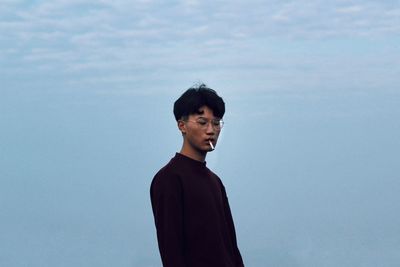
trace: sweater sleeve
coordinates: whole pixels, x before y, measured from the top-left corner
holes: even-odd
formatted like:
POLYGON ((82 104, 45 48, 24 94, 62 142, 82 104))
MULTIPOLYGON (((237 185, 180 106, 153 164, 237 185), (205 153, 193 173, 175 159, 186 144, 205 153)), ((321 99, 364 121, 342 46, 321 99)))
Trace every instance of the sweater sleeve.
POLYGON ((235 258, 235 267, 244 267, 244 265, 239 249, 237 245, 237 242, 235 230, 233 219, 231 212, 229 203, 224 185, 223 185, 221 181, 222 192, 223 194, 224 208, 225 216, 226 216, 230 233, 230 235, 232 238, 232 245, 234 250, 235 258))
POLYGON ((164 176, 156 175, 151 185, 150 193, 153 212, 157 233, 158 244, 162 262, 164 267, 186 267, 184 256, 183 221, 183 209, 182 188, 178 178, 173 176, 164 176))

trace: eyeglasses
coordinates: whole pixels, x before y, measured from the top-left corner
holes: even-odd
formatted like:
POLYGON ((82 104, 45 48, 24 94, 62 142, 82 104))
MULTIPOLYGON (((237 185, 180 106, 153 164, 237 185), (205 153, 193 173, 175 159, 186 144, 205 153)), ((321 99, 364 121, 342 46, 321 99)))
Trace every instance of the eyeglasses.
POLYGON ((199 118, 199 119, 193 121, 191 120, 185 120, 187 121, 196 123, 201 129, 206 129, 208 128, 208 124, 210 123, 214 130, 218 131, 222 129, 224 124, 224 121, 221 119, 216 119, 208 120, 203 118, 199 118))

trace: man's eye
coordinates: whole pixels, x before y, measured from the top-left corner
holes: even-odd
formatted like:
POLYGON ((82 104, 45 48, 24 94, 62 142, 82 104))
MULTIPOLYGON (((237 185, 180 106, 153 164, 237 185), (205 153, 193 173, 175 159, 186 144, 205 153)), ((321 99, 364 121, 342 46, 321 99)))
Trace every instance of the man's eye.
POLYGON ((215 126, 219 126, 220 125, 220 121, 218 120, 214 120, 216 121, 212 121, 212 124, 215 126))
POLYGON ((196 121, 201 125, 206 125, 207 123, 207 121, 202 120, 198 120, 200 121, 196 121))

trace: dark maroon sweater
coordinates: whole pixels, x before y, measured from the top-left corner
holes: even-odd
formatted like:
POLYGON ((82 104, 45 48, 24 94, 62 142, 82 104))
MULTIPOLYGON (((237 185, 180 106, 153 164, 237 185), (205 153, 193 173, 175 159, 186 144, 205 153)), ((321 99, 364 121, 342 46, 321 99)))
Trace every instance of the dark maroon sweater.
POLYGON ((175 157, 155 175, 150 188, 151 201, 156 226, 159 249, 164 267, 244 267, 243 262, 237 244, 234 225, 225 189, 219 177, 206 167, 206 163, 200 162, 180 154, 176 153, 175 157))

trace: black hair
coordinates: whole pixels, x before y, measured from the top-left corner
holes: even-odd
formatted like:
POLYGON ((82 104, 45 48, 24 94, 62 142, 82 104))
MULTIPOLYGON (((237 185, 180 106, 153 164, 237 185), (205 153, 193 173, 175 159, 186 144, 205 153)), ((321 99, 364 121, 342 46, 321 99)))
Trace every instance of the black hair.
POLYGON ((201 114, 200 110, 199 112, 200 107, 205 106, 209 107, 213 112, 216 117, 222 118, 225 112, 225 104, 222 98, 217 94, 215 90, 209 88, 204 84, 194 87, 190 88, 186 91, 175 101, 173 110, 175 118, 177 121, 192 114, 201 114))

